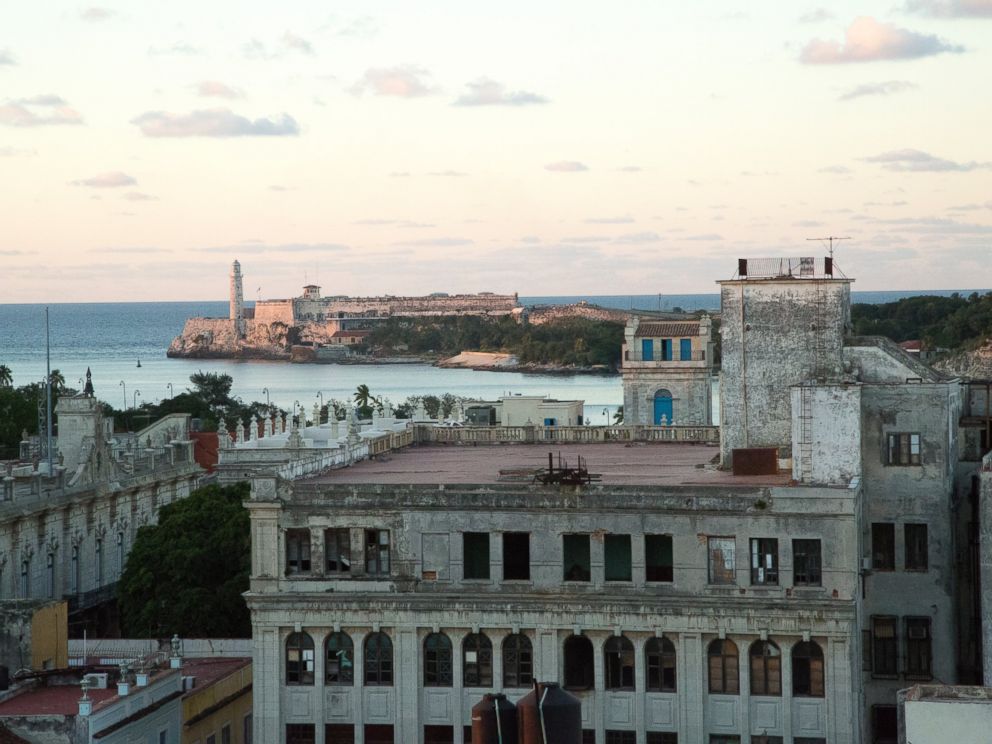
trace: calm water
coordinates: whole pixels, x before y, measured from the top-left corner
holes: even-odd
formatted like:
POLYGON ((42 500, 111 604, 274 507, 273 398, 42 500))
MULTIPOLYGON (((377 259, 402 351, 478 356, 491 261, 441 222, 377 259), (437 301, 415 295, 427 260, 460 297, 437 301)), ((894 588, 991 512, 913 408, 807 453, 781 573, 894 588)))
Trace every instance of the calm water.
MULTIPOLYGON (((586 400, 586 414, 593 423, 600 423, 623 401, 619 377, 537 375, 438 369, 427 365, 295 365, 277 362, 167 359, 164 353, 170 342, 180 332, 187 316, 225 317, 227 302, 179 302, 175 303, 123 303, 51 304, 52 367, 61 370, 69 387, 80 387, 87 367, 91 367, 97 394, 117 407, 134 402, 155 401, 169 395, 169 382, 176 393, 186 388, 190 374, 198 370, 231 374, 234 379, 233 394, 245 400, 264 400, 266 387, 272 402, 289 409, 296 400, 309 407, 321 391, 325 399, 350 397, 358 385, 367 383, 374 395, 387 397, 396 404, 411 395, 452 393, 461 396, 490 399, 505 393, 546 394, 556 398, 586 400)), ((11 367, 15 385, 45 377, 44 305, 0 305, 0 363, 11 367)), ((697 295, 625 296, 521 297, 524 304, 559 304, 584 300, 610 307, 652 309, 719 309, 718 294, 697 295)), ((925 292, 853 292, 854 302, 888 302, 925 292)), ((953 290, 928 292, 948 296, 953 290)))

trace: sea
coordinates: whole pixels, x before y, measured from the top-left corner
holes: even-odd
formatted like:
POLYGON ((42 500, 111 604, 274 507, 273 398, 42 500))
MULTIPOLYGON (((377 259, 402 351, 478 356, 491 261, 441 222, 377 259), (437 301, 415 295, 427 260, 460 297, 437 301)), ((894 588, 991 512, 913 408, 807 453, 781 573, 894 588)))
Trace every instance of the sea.
MULTIPOLYGON (((379 365, 299 365, 286 362, 170 359, 164 354, 172 339, 180 333, 187 317, 227 317, 228 302, 102 303, 59 303, 48 305, 51 368, 60 370, 68 387, 81 388, 87 369, 91 370, 97 396, 118 408, 130 408, 143 402, 155 402, 187 389, 190 375, 198 371, 230 374, 234 381, 231 393, 245 401, 267 401, 289 410, 297 403, 307 408, 320 401, 351 399, 357 386, 367 384, 372 394, 398 404, 410 396, 449 393, 467 398, 491 400, 506 394, 545 395, 558 399, 584 399, 587 421, 592 424, 608 423, 623 399, 620 378, 615 375, 557 375, 436 368, 425 364, 379 365)), ((0 364, 10 367, 15 386, 44 379, 46 366, 45 304, 0 304, 0 364)), ((719 310, 719 294, 679 295, 539 296, 519 298, 527 306, 585 302, 621 309, 674 310, 719 310)), ((923 294, 949 296, 954 290, 917 291, 852 292, 852 301, 877 304, 923 294)), ((955 290, 966 295, 977 290, 955 290)))

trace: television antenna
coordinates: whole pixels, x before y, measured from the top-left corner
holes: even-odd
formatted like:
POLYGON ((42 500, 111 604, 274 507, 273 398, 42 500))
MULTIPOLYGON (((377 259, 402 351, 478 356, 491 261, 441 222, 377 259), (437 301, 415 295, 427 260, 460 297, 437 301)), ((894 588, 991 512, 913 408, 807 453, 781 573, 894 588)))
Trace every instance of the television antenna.
POLYGON ((826 236, 828 237, 814 238, 807 238, 806 241, 814 241, 827 242, 829 246, 829 255, 832 260, 834 255, 833 245, 834 241, 848 240, 853 238, 847 236, 843 237, 833 236, 826 236))

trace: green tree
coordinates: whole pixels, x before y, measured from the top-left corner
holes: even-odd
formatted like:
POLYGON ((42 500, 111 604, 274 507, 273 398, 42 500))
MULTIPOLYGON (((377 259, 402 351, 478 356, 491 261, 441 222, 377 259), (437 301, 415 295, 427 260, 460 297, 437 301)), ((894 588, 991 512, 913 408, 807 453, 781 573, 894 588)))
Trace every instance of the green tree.
POLYGON ((360 384, 357 388, 354 397, 355 403, 361 408, 369 407, 370 401, 372 397, 369 388, 366 384, 360 384))
POLYGON ((12 377, 12 373, 10 369, 7 365, 0 365, 0 387, 7 388, 12 387, 13 378, 12 377))
POLYGON ((250 527, 248 514, 242 503, 249 495, 248 483, 230 486, 211 485, 193 492, 189 497, 161 508, 157 525, 140 527, 118 587, 118 596, 123 628, 128 637, 165 637, 177 632, 181 636, 199 638, 251 637, 249 612, 242 596, 249 586, 250 548, 250 527))
POLYGON ((190 376, 190 381, 196 389, 189 391, 213 408, 229 406, 233 402, 230 396, 230 392, 233 385, 233 379, 231 375, 198 371, 190 376))
POLYGON ((49 383, 54 394, 61 393, 65 388, 65 378, 58 368, 51 370, 49 377, 49 383))

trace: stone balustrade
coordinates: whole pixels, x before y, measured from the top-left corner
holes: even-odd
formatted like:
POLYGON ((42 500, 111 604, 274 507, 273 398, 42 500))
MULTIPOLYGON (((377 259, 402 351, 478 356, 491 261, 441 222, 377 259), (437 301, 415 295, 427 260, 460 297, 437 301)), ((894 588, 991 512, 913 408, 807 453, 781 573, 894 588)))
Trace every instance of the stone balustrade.
POLYGON ((420 443, 469 444, 494 444, 552 442, 574 444, 612 442, 666 442, 719 444, 719 426, 594 426, 554 427, 532 426, 452 427, 417 424, 416 441, 420 443))

